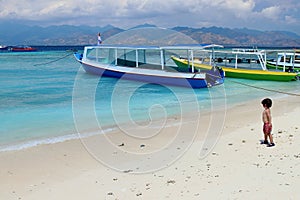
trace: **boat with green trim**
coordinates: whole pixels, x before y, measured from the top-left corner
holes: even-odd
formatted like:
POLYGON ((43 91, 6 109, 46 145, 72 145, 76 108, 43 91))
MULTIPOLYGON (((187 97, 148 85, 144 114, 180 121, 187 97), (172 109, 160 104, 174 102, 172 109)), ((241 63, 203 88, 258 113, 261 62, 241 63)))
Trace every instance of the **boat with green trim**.
POLYGON ((277 55, 277 59, 271 60, 266 62, 266 67, 269 69, 278 69, 284 71, 291 71, 300 72, 300 50, 296 50, 292 52, 278 52, 277 55))
MULTIPOLYGON (((240 78, 247 79, 260 80, 281 81, 290 81, 297 80, 297 73, 292 73, 275 71, 261 70, 245 69, 226 67, 222 67, 222 68, 225 73, 225 77, 240 78)), ((201 70, 202 69, 210 69, 211 67, 210 65, 201 63, 196 61, 183 58, 179 58, 172 55, 172 59, 180 69, 189 68, 193 67, 193 68, 201 70)))

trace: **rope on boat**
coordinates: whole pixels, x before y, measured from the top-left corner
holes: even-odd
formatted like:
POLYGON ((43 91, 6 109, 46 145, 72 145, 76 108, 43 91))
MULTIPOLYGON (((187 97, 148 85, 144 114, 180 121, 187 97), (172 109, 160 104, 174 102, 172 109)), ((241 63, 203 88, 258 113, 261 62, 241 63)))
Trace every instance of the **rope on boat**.
POLYGON ((229 80, 225 80, 228 81, 238 84, 243 85, 249 87, 251 87, 257 89, 268 91, 278 93, 285 94, 293 96, 300 96, 300 94, 291 93, 277 90, 270 89, 261 87, 255 86, 248 84, 236 81, 229 80))
POLYGON ((34 66, 45 65, 56 62, 69 56, 74 54, 74 52, 71 53, 57 59, 47 62, 44 63, 34 64, 34 66))

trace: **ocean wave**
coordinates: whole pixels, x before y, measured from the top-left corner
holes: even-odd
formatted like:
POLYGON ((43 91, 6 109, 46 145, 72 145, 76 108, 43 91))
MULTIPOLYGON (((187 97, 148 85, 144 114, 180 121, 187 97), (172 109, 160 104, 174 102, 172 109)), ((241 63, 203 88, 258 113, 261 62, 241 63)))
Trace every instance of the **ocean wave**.
POLYGON ((83 134, 79 134, 77 133, 66 135, 48 138, 39 139, 35 140, 32 140, 11 145, 0 146, 0 152, 15 151, 23 150, 41 145, 54 144, 76 139, 85 138, 101 134, 104 134, 112 131, 116 129, 113 128, 110 128, 100 132, 99 131, 95 132, 91 132, 83 134))

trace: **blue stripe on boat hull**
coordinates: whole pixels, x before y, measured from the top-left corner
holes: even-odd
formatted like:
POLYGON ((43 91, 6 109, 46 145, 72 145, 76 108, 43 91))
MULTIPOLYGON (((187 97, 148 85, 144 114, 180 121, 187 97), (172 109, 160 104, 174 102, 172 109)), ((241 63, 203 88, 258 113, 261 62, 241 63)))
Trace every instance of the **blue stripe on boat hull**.
POLYGON ((201 88, 205 88, 207 87, 207 83, 205 79, 191 79, 187 78, 187 79, 172 77, 165 77, 159 76, 145 75, 129 73, 120 72, 111 70, 108 70, 100 68, 85 64, 81 64, 86 72, 97 75, 110 77, 121 78, 129 80, 139 81, 144 82, 156 84, 167 85, 179 86, 184 87, 201 88))

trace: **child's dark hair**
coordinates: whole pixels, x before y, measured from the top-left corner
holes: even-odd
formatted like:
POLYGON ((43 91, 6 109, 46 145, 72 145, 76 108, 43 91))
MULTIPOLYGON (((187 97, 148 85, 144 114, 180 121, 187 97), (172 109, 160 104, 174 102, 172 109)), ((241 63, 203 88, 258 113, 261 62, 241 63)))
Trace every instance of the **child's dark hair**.
POLYGON ((272 105, 272 100, 268 98, 264 98, 266 99, 263 99, 261 103, 263 104, 261 105, 266 105, 266 107, 270 108, 272 105))

